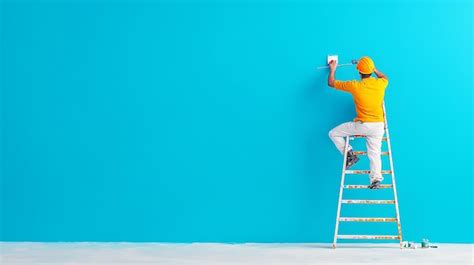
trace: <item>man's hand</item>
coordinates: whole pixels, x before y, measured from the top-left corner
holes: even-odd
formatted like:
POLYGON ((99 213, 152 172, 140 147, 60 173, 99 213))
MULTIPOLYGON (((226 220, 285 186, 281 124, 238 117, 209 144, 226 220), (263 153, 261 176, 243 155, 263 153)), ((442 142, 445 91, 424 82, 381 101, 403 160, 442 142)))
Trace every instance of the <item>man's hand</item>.
POLYGON ((379 78, 383 78, 387 80, 389 79, 381 72, 375 68, 374 67, 374 72, 377 77, 379 78))
POLYGON ((334 87, 335 77, 335 73, 337 66, 337 62, 333 60, 329 62, 330 72, 328 76, 328 86, 333 87, 334 87))
POLYGON ((333 60, 332 61, 331 60, 329 64, 330 70, 331 71, 335 71, 337 67, 337 61, 333 60))

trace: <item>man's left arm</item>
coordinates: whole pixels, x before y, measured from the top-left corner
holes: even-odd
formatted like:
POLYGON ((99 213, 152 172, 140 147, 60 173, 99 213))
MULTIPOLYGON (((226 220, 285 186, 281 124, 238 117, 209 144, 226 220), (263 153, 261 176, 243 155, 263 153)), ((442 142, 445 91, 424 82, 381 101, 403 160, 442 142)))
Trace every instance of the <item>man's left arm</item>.
POLYGON ((337 66, 337 62, 333 60, 329 63, 330 71, 328 77, 328 86, 333 87, 334 87, 335 79, 335 73, 337 66))
POLYGON ((355 87, 357 82, 355 80, 349 81, 340 81, 335 79, 335 74, 337 66, 337 62, 332 60, 329 64, 330 70, 330 72, 328 76, 328 86, 332 87, 338 90, 340 90, 351 93, 355 87))

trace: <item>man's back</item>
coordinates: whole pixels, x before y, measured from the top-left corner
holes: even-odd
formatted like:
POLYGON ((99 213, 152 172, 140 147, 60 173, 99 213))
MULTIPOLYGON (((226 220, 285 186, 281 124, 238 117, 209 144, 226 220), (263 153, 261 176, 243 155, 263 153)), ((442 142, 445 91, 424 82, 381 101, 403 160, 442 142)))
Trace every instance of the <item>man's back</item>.
POLYGON ((334 88, 351 93, 353 96, 357 114, 355 121, 372 122, 384 122, 383 111, 382 107, 385 90, 388 84, 388 80, 384 78, 379 78, 369 77, 361 80, 341 81, 336 80, 334 83, 334 88))

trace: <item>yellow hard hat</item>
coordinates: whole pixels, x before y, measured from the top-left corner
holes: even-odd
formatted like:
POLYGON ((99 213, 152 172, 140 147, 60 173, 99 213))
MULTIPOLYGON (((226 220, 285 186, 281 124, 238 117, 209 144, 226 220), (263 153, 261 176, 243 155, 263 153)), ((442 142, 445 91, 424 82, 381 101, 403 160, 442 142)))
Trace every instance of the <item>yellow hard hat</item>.
POLYGON ((356 67, 359 72, 363 74, 370 74, 374 71, 375 67, 374 63, 370 57, 365 56, 360 59, 356 67))

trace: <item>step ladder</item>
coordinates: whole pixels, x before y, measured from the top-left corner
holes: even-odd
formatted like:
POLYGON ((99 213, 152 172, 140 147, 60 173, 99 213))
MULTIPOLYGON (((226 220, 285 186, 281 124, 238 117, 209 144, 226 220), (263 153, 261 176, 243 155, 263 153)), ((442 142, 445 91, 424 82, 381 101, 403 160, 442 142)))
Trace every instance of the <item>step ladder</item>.
MULTIPOLYGON (((381 152, 381 156, 388 156, 389 158, 390 170, 382 170, 381 174, 391 174, 392 184, 385 184, 380 186, 380 188, 393 189, 393 199, 389 200, 349 200, 343 199, 343 191, 346 189, 368 189, 368 185, 345 185, 345 174, 370 174, 370 170, 346 170, 347 151, 349 144, 349 142, 355 138, 366 138, 362 135, 357 135, 347 136, 346 139, 342 170, 342 174, 339 195, 335 231, 333 244, 333 248, 336 248, 337 240, 340 239, 360 239, 395 240, 399 240, 400 244, 400 248, 402 248, 402 234, 400 218, 397 195, 395 178, 390 140, 388 126, 385 109, 385 104, 382 105, 385 120, 385 124, 384 128, 385 132, 385 136, 381 140, 387 142, 388 151, 381 152), (397 224, 398 231, 398 235, 344 235, 338 234, 339 222, 392 222, 397 224), (376 217, 371 218, 359 217, 341 217, 340 214, 342 204, 386 204, 395 206, 396 218, 376 217)), ((367 155, 367 151, 354 151, 354 154, 361 155, 367 155)))

